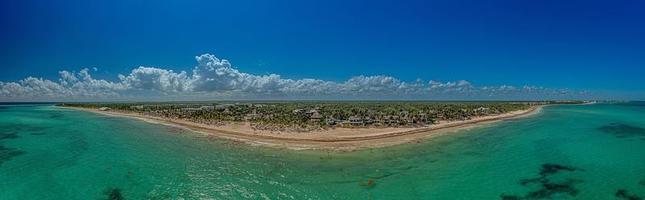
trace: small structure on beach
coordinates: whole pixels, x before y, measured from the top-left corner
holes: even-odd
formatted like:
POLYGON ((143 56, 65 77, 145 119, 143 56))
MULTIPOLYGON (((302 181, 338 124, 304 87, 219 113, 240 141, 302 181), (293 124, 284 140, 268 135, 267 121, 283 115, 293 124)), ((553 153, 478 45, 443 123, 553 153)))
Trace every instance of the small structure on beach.
POLYGON ((217 110, 224 110, 229 108, 230 107, 236 106, 233 104, 219 104, 221 105, 216 105, 214 108, 217 110))
POLYGON ((202 106, 201 105, 200 110, 205 111, 211 111, 215 110, 215 107, 213 106, 202 106))
POLYGON ((192 112, 201 111, 201 109, 199 108, 195 108, 189 107, 187 108, 181 108, 180 110, 183 112, 192 112))
POLYGON ((313 112, 310 116, 310 121, 314 122, 318 122, 324 117, 318 112, 317 111, 313 112))
POLYGON ((245 115, 244 119, 247 120, 252 120, 257 119, 261 117, 258 113, 257 115, 257 110, 255 109, 253 109, 251 113, 245 115))
POLYGON ((360 125, 364 125, 364 120, 361 118, 356 116, 352 116, 350 117, 349 117, 348 121, 350 125, 354 125, 355 126, 360 125))
POLYGON ((489 111, 490 109, 486 107, 479 107, 475 109, 473 109, 474 112, 479 113, 485 113, 489 111))
POLYGON ((341 122, 343 121, 334 118, 330 116, 326 119, 326 124, 329 125, 335 125, 340 122, 341 122))
POLYGON ((111 109, 108 107, 101 107, 100 106, 99 111, 108 111, 111 109))

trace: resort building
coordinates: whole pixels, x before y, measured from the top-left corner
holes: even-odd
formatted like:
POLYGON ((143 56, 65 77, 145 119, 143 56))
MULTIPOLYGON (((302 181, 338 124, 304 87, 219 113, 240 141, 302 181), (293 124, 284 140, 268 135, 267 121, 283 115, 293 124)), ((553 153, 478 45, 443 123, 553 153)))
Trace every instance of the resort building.
POLYGON ((310 121, 315 122, 319 122, 323 117, 320 113, 316 111, 317 112, 313 112, 310 116, 309 119, 310 117, 310 121))
POLYGON ((138 105, 134 106, 130 106, 130 109, 136 110, 140 110, 144 109, 144 106, 142 105, 138 105))
POLYGON ((349 117, 348 121, 350 125, 359 126, 364 125, 364 120, 362 118, 355 116, 351 116, 353 117, 349 117))
POLYGON ((213 106, 202 106, 201 105, 200 110, 205 111, 212 111, 216 108, 213 106))

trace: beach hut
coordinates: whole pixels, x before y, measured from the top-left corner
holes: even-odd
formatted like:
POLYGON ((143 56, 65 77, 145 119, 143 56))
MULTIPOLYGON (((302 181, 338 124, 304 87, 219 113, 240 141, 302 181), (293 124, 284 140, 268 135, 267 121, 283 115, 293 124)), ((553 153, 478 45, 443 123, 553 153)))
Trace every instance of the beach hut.
POLYGON ((321 121, 320 120, 324 117, 321 114, 316 111, 317 112, 313 112, 310 116, 310 121, 315 122, 321 121))

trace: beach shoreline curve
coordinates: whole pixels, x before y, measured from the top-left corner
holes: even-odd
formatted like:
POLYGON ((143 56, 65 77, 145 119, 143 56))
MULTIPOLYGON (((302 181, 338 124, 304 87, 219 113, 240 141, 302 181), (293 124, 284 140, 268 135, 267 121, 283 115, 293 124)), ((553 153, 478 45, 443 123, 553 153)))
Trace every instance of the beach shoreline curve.
POLYGON ((130 113, 115 111, 101 111, 94 109, 63 106, 59 107, 117 117, 125 117, 162 125, 175 127, 200 133, 206 136, 226 139, 254 145, 300 150, 321 150, 344 151, 353 151, 363 149, 385 147, 420 141, 434 137, 461 130, 474 128, 502 121, 531 116, 540 112, 545 105, 534 105, 527 109, 509 112, 497 115, 478 117, 472 119, 457 121, 443 122, 429 126, 416 128, 345 128, 331 129, 312 134, 301 133, 283 134, 264 134, 245 129, 239 130, 192 122, 180 119, 172 119, 145 115, 137 113, 130 113))

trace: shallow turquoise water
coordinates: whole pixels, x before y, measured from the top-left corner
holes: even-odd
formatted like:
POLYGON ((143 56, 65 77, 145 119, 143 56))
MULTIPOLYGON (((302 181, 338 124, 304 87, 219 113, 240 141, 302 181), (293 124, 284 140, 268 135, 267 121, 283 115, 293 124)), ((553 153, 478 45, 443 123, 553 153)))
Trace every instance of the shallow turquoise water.
POLYGON ((129 119, 111 117, 48 106, 0 106, 0 199, 132 199, 403 199, 499 199, 503 197, 525 199, 617 199, 633 197, 645 197, 645 103, 613 104, 550 106, 536 116, 499 123, 491 126, 464 131, 419 143, 348 153, 336 153, 282 150, 248 146, 233 142, 205 137, 186 131, 129 119))

